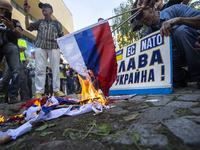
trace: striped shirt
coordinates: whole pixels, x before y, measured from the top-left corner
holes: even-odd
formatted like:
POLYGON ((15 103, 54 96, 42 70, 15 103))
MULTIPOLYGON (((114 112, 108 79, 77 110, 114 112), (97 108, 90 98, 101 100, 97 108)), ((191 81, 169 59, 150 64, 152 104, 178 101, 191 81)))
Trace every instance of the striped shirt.
POLYGON ((62 27, 61 23, 56 20, 54 20, 51 18, 50 20, 42 19, 36 20, 36 22, 30 24, 30 27, 27 29, 30 31, 36 30, 38 31, 35 42, 35 46, 44 49, 55 49, 59 48, 57 43, 56 40, 58 38, 62 36, 63 36, 62 27))

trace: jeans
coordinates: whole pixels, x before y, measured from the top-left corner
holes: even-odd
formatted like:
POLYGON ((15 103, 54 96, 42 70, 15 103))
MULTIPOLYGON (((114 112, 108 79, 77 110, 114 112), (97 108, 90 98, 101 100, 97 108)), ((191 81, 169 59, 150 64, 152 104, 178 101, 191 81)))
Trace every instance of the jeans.
POLYGON ((8 84, 9 82, 8 77, 10 80, 10 74, 11 72, 11 76, 12 82, 10 87, 10 91, 8 96, 11 97, 18 96, 18 92, 20 85, 20 57, 19 50, 18 46, 10 42, 0 47, 0 56, 2 59, 5 54, 7 64, 5 68, 6 70, 4 72, 3 76, 3 80, 6 79, 6 82, 2 83, 4 84, 0 86, 0 93, 2 96, 7 88, 8 90, 8 84))
POLYGON ((195 42, 198 41, 198 35, 196 30, 185 25, 181 25, 174 28, 173 27, 172 36, 172 43, 173 63, 173 71, 174 79, 178 81, 184 78, 184 74, 185 74, 182 69, 182 67, 188 66, 188 69, 190 74, 194 81, 200 78, 200 53, 196 50, 195 49, 195 42))
POLYGON ((30 94, 28 84, 28 69, 27 69, 25 61, 24 61, 20 63, 20 92, 21 100, 30 100, 30 94))

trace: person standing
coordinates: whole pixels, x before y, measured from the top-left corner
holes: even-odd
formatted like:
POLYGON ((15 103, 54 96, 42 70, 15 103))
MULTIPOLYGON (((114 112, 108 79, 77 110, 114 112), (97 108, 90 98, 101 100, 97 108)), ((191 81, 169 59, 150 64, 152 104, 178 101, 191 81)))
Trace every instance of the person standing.
POLYGON ((25 52, 26 49, 27 51, 27 44, 25 40, 19 39, 18 40, 18 44, 20 52, 20 92, 21 100, 26 101, 26 100, 30 100, 30 95, 28 85, 28 71, 26 63, 25 52))
MULTIPOLYGON (((7 14, 12 14, 13 7, 12 6, 9 2, 5 0, 1 0, 0 3, 0 25, 1 23, 0 29, 1 35, 2 35, 7 36, 7 38, 3 38, 3 36, 0 39, 0 59, 1 61, 5 55, 6 59, 6 66, 4 70, 3 77, 2 81, 0 85, 0 95, 4 95, 7 91, 9 86, 10 78, 12 79, 9 95, 10 99, 11 100, 7 102, 10 104, 18 102, 18 92, 20 84, 20 58, 19 49, 17 43, 18 38, 22 38, 22 27, 19 21, 14 19, 4 17, 6 13, 7 14)), ((4 102, 4 96, 3 99, 1 97, 0 102, 4 102)))
POLYGON ((39 3, 38 7, 42 9, 42 12, 45 18, 46 19, 41 19, 35 20, 37 21, 33 23, 29 23, 28 12, 29 14, 30 9, 30 5, 27 4, 27 0, 24 1, 25 19, 25 23, 26 29, 30 31, 37 30, 37 34, 35 42, 36 49, 35 50, 35 65, 36 69, 35 74, 35 83, 36 93, 34 98, 41 98, 44 93, 45 80, 46 76, 46 71, 47 59, 49 58, 53 76, 53 88, 54 96, 65 96, 65 94, 64 93, 60 91, 60 86, 59 69, 60 53, 58 45, 56 39, 62 36, 63 36, 62 27, 61 23, 58 21, 54 20, 51 18, 53 11, 53 9, 51 5, 47 3, 39 3))
POLYGON ((31 52, 33 53, 32 57, 29 61, 27 65, 27 67, 29 71, 28 70, 29 74, 28 72, 29 83, 31 83, 30 87, 29 88, 31 94, 30 95, 32 99, 35 94, 35 51, 31 52))
POLYGON ((67 78, 66 71, 67 67, 66 64, 63 63, 63 59, 61 57, 60 60, 60 90, 66 94, 67 95, 68 88, 67 85, 67 78))

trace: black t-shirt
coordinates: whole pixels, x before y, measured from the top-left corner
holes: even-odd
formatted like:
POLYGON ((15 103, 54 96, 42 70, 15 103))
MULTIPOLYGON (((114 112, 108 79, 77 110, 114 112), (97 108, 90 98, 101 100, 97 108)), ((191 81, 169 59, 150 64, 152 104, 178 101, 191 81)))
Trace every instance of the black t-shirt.
MULTIPOLYGON (((8 41, 13 43, 13 44, 17 45, 18 41, 18 39, 16 35, 15 36, 14 32, 9 29, 7 31, 7 35, 8 41)), ((19 27, 23 30, 21 25, 19 21, 14 19, 12 19, 14 27, 17 28, 15 27, 19 27)))

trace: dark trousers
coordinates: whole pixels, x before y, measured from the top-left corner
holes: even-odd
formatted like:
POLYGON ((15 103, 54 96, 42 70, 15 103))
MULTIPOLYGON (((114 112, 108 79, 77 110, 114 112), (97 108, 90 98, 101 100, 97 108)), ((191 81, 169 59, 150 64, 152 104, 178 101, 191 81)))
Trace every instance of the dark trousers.
POLYGON ((30 94, 28 84, 28 69, 27 69, 25 61, 21 61, 20 64, 20 92, 21 100, 30 100, 30 94))
POLYGON ((7 92, 10 80, 11 77, 12 81, 9 93, 9 97, 11 97, 18 96, 18 92, 20 84, 20 76, 19 78, 20 72, 20 57, 19 50, 18 46, 13 44, 13 43, 10 42, 6 44, 5 45, 0 47, 0 60, 4 55, 6 58, 6 66, 4 70, 6 69, 3 74, 3 81, 0 86, 0 94, 3 95, 7 92))

